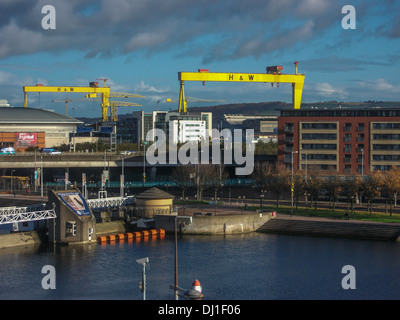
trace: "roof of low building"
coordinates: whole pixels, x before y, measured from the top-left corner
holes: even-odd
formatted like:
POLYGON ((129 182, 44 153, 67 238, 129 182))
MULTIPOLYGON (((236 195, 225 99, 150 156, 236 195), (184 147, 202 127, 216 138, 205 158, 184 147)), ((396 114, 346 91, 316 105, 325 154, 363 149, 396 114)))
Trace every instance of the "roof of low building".
POLYGON ((83 124, 83 122, 77 119, 72 118, 55 112, 43 109, 32 108, 16 107, 0 107, 0 124, 27 124, 25 123, 33 124, 73 124, 77 125, 79 124, 83 124))
POLYGON ((174 197, 174 196, 166 192, 155 187, 153 187, 143 192, 136 196, 137 199, 173 199, 174 197))

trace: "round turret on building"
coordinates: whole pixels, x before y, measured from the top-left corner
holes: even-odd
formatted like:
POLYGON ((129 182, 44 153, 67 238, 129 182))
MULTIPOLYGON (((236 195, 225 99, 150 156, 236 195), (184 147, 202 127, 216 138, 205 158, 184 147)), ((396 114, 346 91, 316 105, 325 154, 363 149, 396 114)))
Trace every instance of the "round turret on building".
POLYGON ((142 218, 153 218, 154 215, 177 215, 173 208, 173 202, 174 196, 170 194, 155 187, 153 187, 136 196, 136 213, 137 217, 142 218))

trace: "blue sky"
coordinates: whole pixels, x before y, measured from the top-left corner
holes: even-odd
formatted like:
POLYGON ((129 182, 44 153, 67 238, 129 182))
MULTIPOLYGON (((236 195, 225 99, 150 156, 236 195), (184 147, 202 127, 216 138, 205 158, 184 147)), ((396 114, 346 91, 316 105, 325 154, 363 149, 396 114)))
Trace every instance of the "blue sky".
MULTIPOLYGON (((218 72, 240 72, 263 73, 268 65, 283 65, 283 73, 294 73, 293 61, 299 61, 299 72, 306 74, 303 102, 380 100, 387 101, 400 101, 399 57, 400 53, 400 2, 392 0, 351 1, 313 0, 224 0, 168 0, 114 0, 55 1, 45 0, 0 0, 0 99, 6 99, 14 106, 23 106, 23 86, 39 83, 46 85, 85 86, 99 78, 107 78, 112 91, 141 94, 146 98, 129 100, 140 104, 144 107, 120 107, 119 114, 141 109, 148 111, 155 109, 158 101, 160 110, 176 109, 176 104, 166 103, 166 98, 177 99, 179 93, 178 72, 205 68, 218 72), (356 29, 342 29, 342 7, 346 5, 353 5, 356 11, 356 29), (42 19, 46 16, 40 12, 45 5, 53 5, 56 11, 56 29, 43 30, 42 19)), ((237 103, 271 101, 291 101, 291 88, 289 84, 271 88, 269 84, 207 83, 187 82, 184 89, 187 96, 208 100, 223 99, 228 103, 237 103)), ((52 100, 85 99, 78 94, 54 95, 43 93, 39 98, 38 94, 29 94, 29 106, 46 108, 64 113, 64 103, 53 103, 52 100)), ((101 116, 101 110, 98 101, 76 101, 69 104, 72 116, 101 116)), ((210 103, 193 103, 188 107, 214 104, 210 103)))

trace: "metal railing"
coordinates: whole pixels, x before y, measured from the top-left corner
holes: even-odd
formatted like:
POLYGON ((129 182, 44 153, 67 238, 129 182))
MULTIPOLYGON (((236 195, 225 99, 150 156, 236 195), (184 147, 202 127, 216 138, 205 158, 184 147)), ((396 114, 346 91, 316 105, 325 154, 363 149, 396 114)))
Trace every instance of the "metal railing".
POLYGON ((56 214, 54 209, 45 209, 43 205, 35 205, 37 206, 17 207, 4 207, 0 208, 0 224, 5 224, 23 222, 33 221, 56 218, 56 214))

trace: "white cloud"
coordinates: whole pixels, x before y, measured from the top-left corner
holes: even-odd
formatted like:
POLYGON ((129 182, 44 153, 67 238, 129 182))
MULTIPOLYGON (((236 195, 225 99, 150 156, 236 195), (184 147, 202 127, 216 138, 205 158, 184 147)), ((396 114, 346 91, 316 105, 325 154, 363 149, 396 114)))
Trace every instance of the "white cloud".
POLYGON ((142 93, 149 92, 160 93, 164 93, 169 91, 169 88, 165 87, 166 88, 157 88, 155 87, 144 83, 144 81, 142 81, 138 84, 134 85, 133 89, 134 89, 135 92, 144 92, 142 93))

